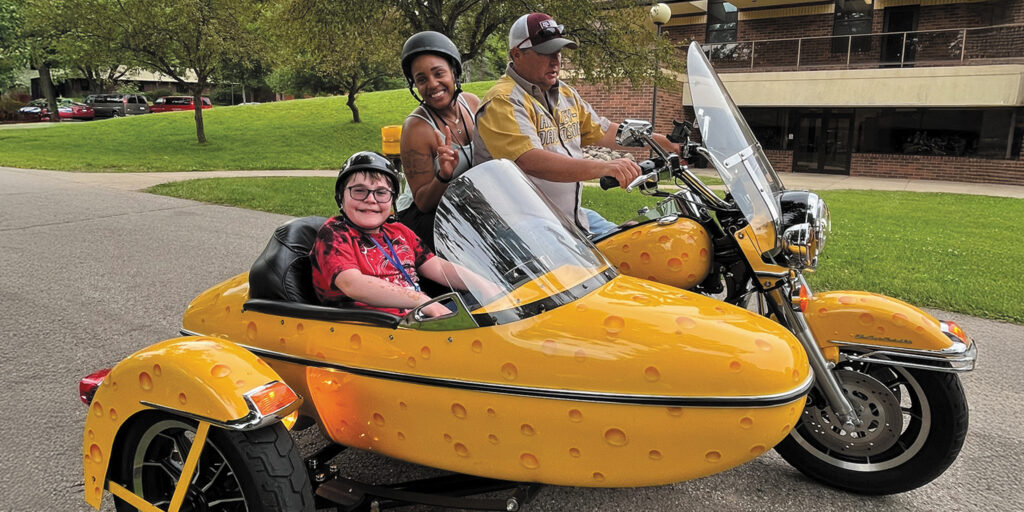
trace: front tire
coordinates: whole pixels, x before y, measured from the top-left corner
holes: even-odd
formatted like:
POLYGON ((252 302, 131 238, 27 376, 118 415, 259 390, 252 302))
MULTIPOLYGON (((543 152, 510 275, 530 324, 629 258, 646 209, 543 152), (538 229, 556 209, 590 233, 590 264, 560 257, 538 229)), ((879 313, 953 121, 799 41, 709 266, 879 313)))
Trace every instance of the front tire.
MULTIPOLYGON (((310 482, 293 441, 283 424, 278 423, 252 431, 232 431, 211 427, 197 467, 181 508, 182 511, 266 512, 287 510, 312 511, 314 502, 310 482)), ((130 491, 163 510, 169 504, 196 431, 196 422, 160 413, 142 418, 131 425, 120 448, 121 456, 115 479, 130 491)), ((116 509, 120 512, 136 510, 125 502, 115 498, 116 509)))
POLYGON ((788 437, 776 447, 777 452, 789 463, 810 478, 840 489, 866 495, 881 495, 905 492, 927 484, 942 474, 956 458, 963 444, 968 428, 968 407, 961 383, 956 374, 863 363, 842 363, 835 373, 864 424, 848 430, 836 420, 836 416, 819 396, 811 395, 800 421, 788 437))

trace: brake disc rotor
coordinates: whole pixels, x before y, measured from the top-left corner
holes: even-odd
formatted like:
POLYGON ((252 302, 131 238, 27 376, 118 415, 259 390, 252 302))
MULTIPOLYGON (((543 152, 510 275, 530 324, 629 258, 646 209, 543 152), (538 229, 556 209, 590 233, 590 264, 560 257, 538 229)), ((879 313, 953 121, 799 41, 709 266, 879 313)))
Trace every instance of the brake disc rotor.
POLYGON ((895 444, 902 434, 904 421, 899 399, 881 382, 871 376, 853 371, 838 371, 836 375, 847 397, 850 401, 862 422, 859 426, 853 427, 841 424, 838 418, 830 407, 820 408, 811 406, 804 409, 803 422, 807 429, 805 434, 827 448, 840 454, 857 457, 866 457, 883 453, 895 444))

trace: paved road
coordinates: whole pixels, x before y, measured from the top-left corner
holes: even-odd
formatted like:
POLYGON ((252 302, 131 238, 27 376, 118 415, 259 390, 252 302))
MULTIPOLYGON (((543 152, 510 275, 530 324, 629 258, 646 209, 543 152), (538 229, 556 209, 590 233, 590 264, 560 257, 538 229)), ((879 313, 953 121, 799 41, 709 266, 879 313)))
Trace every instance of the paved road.
MULTIPOLYGON (((82 499, 80 448, 85 409, 77 399, 77 381, 85 374, 111 365, 137 349, 176 334, 185 304, 203 289, 248 267, 282 216, 149 195, 79 180, 81 175, 0 169, 0 344, 8 353, 0 361, 0 386, 5 392, 7 411, 0 421, 0 511, 88 510, 82 499)), ((833 491, 811 483, 773 454, 722 474, 700 480, 655 488, 602 490, 563 488, 545 488, 529 510, 703 510, 726 511, 803 510, 1024 510, 1022 411, 1020 398, 1024 394, 1019 365, 1024 359, 1024 327, 944 313, 961 323, 981 344, 980 368, 963 379, 971 406, 971 430, 960 458, 942 478, 924 488, 897 496, 865 498, 833 491)), ((357 478, 401 479, 430 474, 429 470, 368 454, 352 453, 341 457, 344 473, 357 478)), ((310 450, 320 441, 316 435, 303 436, 304 450, 310 450)))

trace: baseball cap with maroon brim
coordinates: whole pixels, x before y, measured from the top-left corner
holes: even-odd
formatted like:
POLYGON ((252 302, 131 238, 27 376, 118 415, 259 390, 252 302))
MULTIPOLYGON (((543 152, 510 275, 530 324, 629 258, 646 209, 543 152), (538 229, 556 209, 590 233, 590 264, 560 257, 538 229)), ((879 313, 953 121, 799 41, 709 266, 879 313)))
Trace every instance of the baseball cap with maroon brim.
POLYGON ((553 20, 549 15, 542 13, 532 13, 521 16, 513 23, 509 35, 509 51, 514 48, 531 49, 538 53, 547 55, 555 53, 565 47, 575 49, 579 46, 574 41, 564 38, 564 27, 553 20))

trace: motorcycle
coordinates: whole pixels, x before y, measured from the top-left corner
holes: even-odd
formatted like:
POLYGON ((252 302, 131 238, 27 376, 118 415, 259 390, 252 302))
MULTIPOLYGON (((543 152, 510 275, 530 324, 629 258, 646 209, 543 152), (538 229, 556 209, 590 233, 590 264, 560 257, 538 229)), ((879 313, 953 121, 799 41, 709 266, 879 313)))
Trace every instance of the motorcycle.
POLYGON ((813 380, 804 350, 787 329, 762 316, 702 295, 620 274, 573 224, 555 211, 511 161, 495 161, 473 168, 450 183, 436 214, 437 252, 458 265, 454 269, 469 289, 434 298, 453 312, 442 317, 426 318, 421 305, 402 317, 379 311, 320 306, 312 293, 309 249, 324 218, 299 218, 280 227, 250 270, 216 285, 193 300, 184 314, 181 337, 147 347, 80 383, 81 400, 89 405, 83 436, 85 501, 97 508, 105 492, 113 493, 118 510, 311 510, 313 505, 341 510, 381 509, 401 501, 445 507, 515 511, 535 493, 535 484, 599 487, 657 486, 718 473, 759 456, 783 439, 798 419, 813 380), (332 460, 342 447, 353 447, 452 472, 459 478, 389 485, 348 480, 332 460), (300 459, 289 431, 317 425, 333 444, 304 461, 300 459), (506 499, 473 498, 462 495, 508 487, 516 490, 506 499))
MULTIPOLYGON (((811 478, 844 490, 864 494, 902 493, 933 481, 957 458, 968 430, 968 404, 957 374, 974 369, 978 347, 955 322, 941 321, 907 303, 882 295, 856 291, 812 292, 803 274, 814 271, 830 230, 830 213, 824 201, 814 193, 786 189, 698 44, 692 43, 688 50, 688 79, 701 142, 690 141, 691 123, 677 123, 670 139, 681 144, 681 155, 667 153, 651 140, 652 126, 640 120, 621 123, 616 139, 622 146, 649 147, 657 156, 640 164, 645 173, 626 187, 660 199, 654 209, 643 209, 633 223, 595 239, 596 245, 623 273, 718 297, 733 305, 754 307, 791 331, 803 345, 815 374, 815 385, 791 434, 774 449, 789 463, 811 478), (685 160, 702 156, 718 171, 728 192, 723 200, 688 169, 685 160), (658 190, 658 181, 671 179, 680 189, 671 193, 658 190)), ((601 185, 607 190, 619 184, 607 177, 601 185)))

